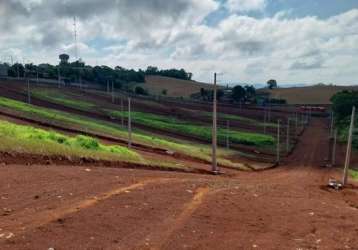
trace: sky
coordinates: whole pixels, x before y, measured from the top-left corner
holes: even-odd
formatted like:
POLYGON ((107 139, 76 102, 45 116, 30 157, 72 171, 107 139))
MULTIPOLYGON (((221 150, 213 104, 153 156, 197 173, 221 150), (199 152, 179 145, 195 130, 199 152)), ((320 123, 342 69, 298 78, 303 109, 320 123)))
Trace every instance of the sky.
POLYGON ((278 83, 293 84, 301 84, 331 83, 339 85, 358 84, 358 0, 75 0, 0 0, 0 61, 11 61, 58 64, 58 54, 67 53, 75 60, 74 18, 76 16, 78 56, 89 65, 121 66, 126 68, 143 69, 150 65, 162 68, 183 68, 192 73, 195 81, 213 82, 213 72, 221 73, 218 81, 224 83, 264 83, 270 79, 276 79, 278 83))

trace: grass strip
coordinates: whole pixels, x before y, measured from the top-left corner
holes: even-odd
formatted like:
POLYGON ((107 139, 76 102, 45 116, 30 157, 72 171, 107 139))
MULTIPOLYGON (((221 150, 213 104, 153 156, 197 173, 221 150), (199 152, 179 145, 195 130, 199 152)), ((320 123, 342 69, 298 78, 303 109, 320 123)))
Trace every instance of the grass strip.
POLYGON ((71 96, 66 94, 59 93, 59 91, 47 90, 40 90, 36 89, 31 91, 32 95, 40 99, 41 99, 52 102, 69 107, 73 107, 77 108, 81 110, 90 110, 96 106, 95 104, 90 103, 86 101, 82 101, 77 99, 78 96, 72 95, 71 96))
MULTIPOLYGON (((262 126, 270 127, 274 128, 277 127, 277 124, 271 123, 267 123, 265 124, 254 119, 249 118, 237 115, 228 114, 222 113, 218 113, 218 119, 236 121, 240 121, 246 123, 252 124, 254 125, 264 127, 262 126)), ((208 117, 212 117, 212 113, 210 112, 202 112, 200 113, 205 115, 204 116, 208 117)))
MULTIPOLYGON (((205 139, 209 141, 212 137, 211 127, 206 126, 202 126, 190 123, 185 122, 172 117, 167 117, 148 113, 138 112, 132 112, 131 115, 133 120, 138 123, 154 128, 177 132, 188 135, 191 135, 205 139)), ((239 144, 249 145, 254 146, 266 146, 274 144, 274 140, 272 136, 255 133, 235 131, 236 130, 227 130, 219 127, 218 131, 218 141, 224 142, 227 136, 229 136, 231 142, 239 144)), ((115 117, 128 117, 128 112, 105 110, 115 117)))
MULTIPOLYGON (((86 117, 46 108, 38 107, 14 100, 2 97, 0 97, 0 105, 12 111, 20 112, 26 117, 49 121, 57 125, 79 129, 84 129, 93 132, 106 135, 111 135, 123 139, 127 139, 127 131, 120 126, 109 122, 100 121, 86 117)), ((141 131, 137 130, 132 134, 133 142, 152 147, 162 148, 207 161, 211 161, 211 148, 207 145, 191 143, 187 142, 161 138, 162 137, 148 135, 141 131)), ((223 149, 218 149, 218 161, 220 164, 232 167, 242 168, 241 164, 234 163, 224 158, 235 153, 234 151, 223 149)))
POLYGON ((19 125, 5 121, 0 120, 0 134, 2 142, 0 146, 2 151, 13 151, 21 153, 28 153, 46 155, 58 155, 80 157, 87 157, 99 160, 105 160, 131 162, 142 163, 143 161, 142 157, 134 151, 124 147, 116 145, 109 146, 101 144, 96 139, 86 136, 80 135, 73 137, 68 136, 52 131, 47 131, 45 130, 23 125, 19 125))

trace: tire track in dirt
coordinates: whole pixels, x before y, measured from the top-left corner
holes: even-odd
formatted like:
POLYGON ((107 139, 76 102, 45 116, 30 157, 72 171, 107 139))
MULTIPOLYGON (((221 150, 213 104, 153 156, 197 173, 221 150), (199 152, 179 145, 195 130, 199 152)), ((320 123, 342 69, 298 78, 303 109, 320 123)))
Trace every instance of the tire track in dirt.
POLYGON ((59 207, 53 210, 49 211, 40 211, 35 214, 33 214, 30 219, 27 215, 25 218, 16 218, 15 224, 5 225, 0 228, 0 241, 9 239, 19 235, 35 228, 41 227, 46 225, 54 221, 61 221, 65 217, 74 214, 91 207, 95 206, 99 203, 109 199, 114 196, 122 194, 131 192, 133 190, 137 190, 151 184, 159 185, 171 182, 183 181, 175 178, 155 178, 151 179, 142 181, 124 187, 120 187, 116 188, 104 193, 99 194, 87 199, 81 200, 75 202, 70 205, 59 207), (6 229, 7 228, 13 228, 11 229, 6 229))
POLYGON ((191 200, 187 203, 184 206, 181 213, 177 217, 173 219, 173 218, 167 220, 161 224, 162 230, 159 229, 147 236, 145 240, 138 245, 135 249, 149 249, 153 250, 165 248, 170 238, 175 232, 180 230, 190 218, 193 214, 203 202, 205 198, 210 192, 210 187, 199 187, 195 192, 195 194, 191 200))

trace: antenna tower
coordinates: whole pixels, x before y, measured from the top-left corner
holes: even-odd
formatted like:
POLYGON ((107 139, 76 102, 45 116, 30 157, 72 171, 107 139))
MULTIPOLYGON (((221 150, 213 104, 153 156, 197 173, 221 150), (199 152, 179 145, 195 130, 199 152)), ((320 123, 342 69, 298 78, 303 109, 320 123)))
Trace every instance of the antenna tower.
POLYGON ((78 59, 78 53, 77 38, 77 21, 75 16, 74 19, 74 24, 73 22, 74 30, 74 34, 75 50, 75 57, 77 61, 78 59))

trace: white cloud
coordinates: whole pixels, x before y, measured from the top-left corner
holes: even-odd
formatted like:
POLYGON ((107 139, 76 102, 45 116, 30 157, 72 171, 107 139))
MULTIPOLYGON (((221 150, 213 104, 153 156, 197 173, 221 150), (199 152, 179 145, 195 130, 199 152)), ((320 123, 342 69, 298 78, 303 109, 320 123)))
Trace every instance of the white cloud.
POLYGON ((267 2, 266 0, 228 0, 226 4, 226 7, 232 12, 241 12, 258 11, 262 11, 265 9, 267 2))
POLYGON ((20 0, 0 1, 0 58, 7 58, 11 55, 20 59, 24 57, 37 63, 45 61, 53 63, 58 61, 58 53, 67 52, 73 55, 73 15, 78 16, 78 25, 80 57, 89 63, 108 64, 112 66, 119 65, 132 68, 144 68, 149 65, 156 65, 163 68, 180 67, 192 72, 196 80, 210 81, 212 77, 211 71, 226 71, 225 79, 235 82, 265 82, 269 77, 285 82, 305 82, 309 83, 328 82, 354 83, 356 76, 355 66, 358 62, 358 8, 327 19, 320 19, 316 17, 309 17, 290 19, 288 12, 283 11, 270 18, 255 18, 237 13, 265 9, 265 1, 230 1, 223 3, 226 7, 231 6, 232 13, 225 17, 215 26, 206 25, 205 19, 219 8, 218 2, 213 0, 179 0, 175 1, 157 0, 107 0, 47 1, 33 0, 26 5, 22 5, 20 0))

